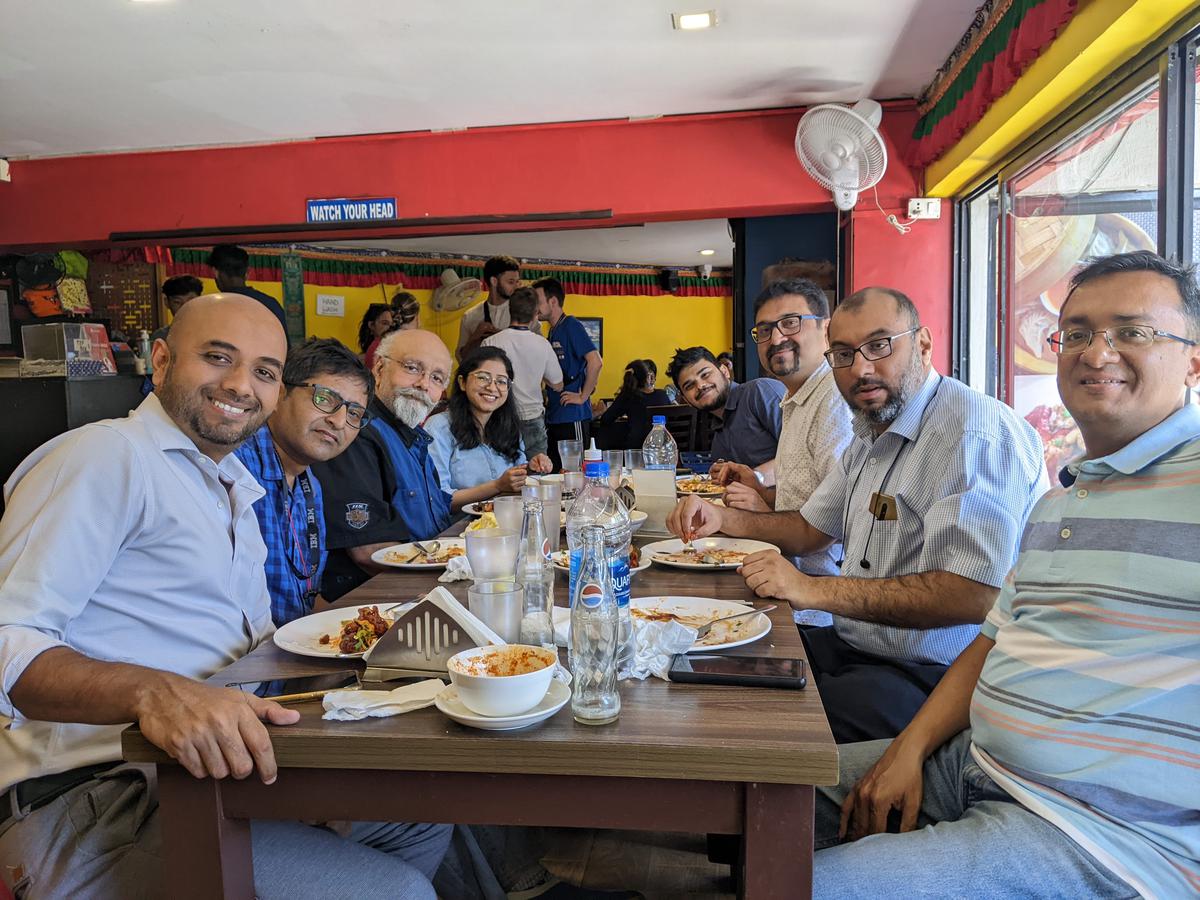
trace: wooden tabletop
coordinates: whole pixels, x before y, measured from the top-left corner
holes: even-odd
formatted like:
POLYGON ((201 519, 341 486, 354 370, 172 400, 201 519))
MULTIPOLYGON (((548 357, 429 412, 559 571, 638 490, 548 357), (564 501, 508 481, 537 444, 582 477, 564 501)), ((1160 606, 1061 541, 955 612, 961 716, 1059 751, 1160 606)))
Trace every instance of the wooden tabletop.
MULTIPOLYGON (((457 725, 433 707, 398 716, 354 722, 324 721, 319 700, 295 705, 302 717, 296 725, 270 728, 277 762, 284 767, 585 775, 829 785, 838 779, 838 755, 814 683, 801 690, 674 684, 652 677, 642 681, 620 681, 622 707, 618 722, 603 727, 575 724, 568 705, 543 724, 516 732, 488 732, 457 725)), ((653 565, 632 577, 632 596, 688 595, 759 604, 735 572, 699 573, 653 565)), ((209 680, 217 684, 293 677, 361 666, 361 662, 293 656, 269 641, 209 680)), ((435 572, 382 573, 342 598, 338 607, 410 601, 437 585, 435 572)), ((768 657, 804 657, 804 649, 786 603, 771 610, 772 631, 763 639, 727 652, 768 657)), ((125 758, 137 762, 167 762, 169 758, 132 727, 122 736, 125 758)), ((555 583, 556 603, 566 605, 566 577, 560 574, 555 583)), ((466 604, 466 581, 442 585, 466 604)))

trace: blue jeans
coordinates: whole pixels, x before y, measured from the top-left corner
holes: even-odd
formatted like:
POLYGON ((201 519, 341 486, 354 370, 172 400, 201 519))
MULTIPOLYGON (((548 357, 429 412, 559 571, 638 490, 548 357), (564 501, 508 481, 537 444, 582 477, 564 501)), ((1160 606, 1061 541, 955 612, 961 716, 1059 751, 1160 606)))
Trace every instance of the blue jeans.
POLYGON ((841 783, 835 787, 816 788, 814 898, 928 897, 933 898, 1135 898, 1137 893, 1052 824, 1024 808, 1006 793, 975 763, 969 752, 970 732, 965 730, 936 751, 925 763, 922 803, 916 830, 902 834, 882 834, 840 844, 837 835, 842 801, 885 751, 891 741, 881 740, 839 746, 841 783))

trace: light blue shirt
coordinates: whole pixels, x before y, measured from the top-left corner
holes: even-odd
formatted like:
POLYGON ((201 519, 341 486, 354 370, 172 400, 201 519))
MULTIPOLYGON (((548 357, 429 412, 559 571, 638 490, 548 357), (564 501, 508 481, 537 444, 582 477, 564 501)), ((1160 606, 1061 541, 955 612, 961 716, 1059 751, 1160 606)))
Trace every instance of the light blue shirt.
POLYGON ((0 729, 0 786, 89 764, 120 759, 120 725, 99 726, 31 721, 21 717, 9 694, 31 661, 48 649, 65 645, 93 659, 134 663, 203 679, 248 653, 273 631, 264 568, 266 552, 252 504, 265 493, 241 462, 230 453, 219 465, 203 454, 170 419, 153 393, 127 418, 97 422, 69 432, 41 446, 22 462, 5 486, 7 508, 0 522, 0 725, 13 718, 12 726, 0 729))
MULTIPOLYGON (((863 419, 854 418, 855 437, 841 459, 800 510, 809 524, 844 544, 843 578, 890 578, 939 570, 999 588, 1016 560, 1019 539, 1029 513, 1048 486, 1041 444, 1035 430, 1006 404, 932 371, 920 389, 905 405, 887 430, 877 437, 863 419), (895 499, 895 518, 877 519, 871 511, 871 496, 877 492, 895 499)), ((855 648, 884 658, 949 665, 979 631, 976 625, 910 629, 833 616, 836 633, 855 648)))
POLYGON ((489 446, 482 444, 470 449, 463 449, 455 439, 451 431, 448 411, 436 415, 427 420, 424 427, 433 440, 430 451, 443 491, 451 495, 457 490, 474 487, 497 478, 509 468, 526 463, 523 441, 517 460, 510 460, 501 455, 489 446))

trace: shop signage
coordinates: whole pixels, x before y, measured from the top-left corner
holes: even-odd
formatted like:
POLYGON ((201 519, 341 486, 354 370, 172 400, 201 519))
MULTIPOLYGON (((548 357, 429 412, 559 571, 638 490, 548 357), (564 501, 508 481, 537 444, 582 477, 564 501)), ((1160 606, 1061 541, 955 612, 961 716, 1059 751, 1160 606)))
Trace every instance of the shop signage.
POLYGON ((307 201, 307 222, 312 223, 333 223, 380 220, 388 220, 396 218, 396 201, 394 197, 383 197, 379 198, 356 198, 312 199, 307 201))

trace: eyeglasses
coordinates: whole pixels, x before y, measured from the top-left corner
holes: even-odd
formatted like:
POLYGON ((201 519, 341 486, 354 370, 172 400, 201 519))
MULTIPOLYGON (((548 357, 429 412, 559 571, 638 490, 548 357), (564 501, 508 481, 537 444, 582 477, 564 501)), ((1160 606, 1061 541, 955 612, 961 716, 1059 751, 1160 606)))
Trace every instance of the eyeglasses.
POLYGON ((284 382, 289 387, 304 387, 312 389, 312 400, 313 406, 323 413, 332 414, 345 407, 347 425, 355 429, 360 429, 370 420, 371 416, 364 406, 355 402, 347 401, 338 393, 332 389, 316 383, 302 383, 284 382))
POLYGON ((386 355, 377 353, 376 357, 397 363, 406 373, 418 381, 427 377, 429 382, 439 389, 444 389, 448 383, 448 375, 437 371, 428 372, 422 364, 410 361, 401 361, 386 355))
POLYGON ((506 390, 510 388, 511 380, 506 376, 497 376, 485 371, 479 370, 470 373, 470 377, 482 386, 488 386, 494 384, 498 387, 506 390))
POLYGON ((1149 346, 1159 337, 1180 342, 1188 346, 1196 346, 1197 342, 1174 334, 1159 330, 1147 325, 1124 325, 1113 329, 1096 331, 1081 328, 1055 331, 1046 339, 1053 352, 1062 355, 1080 354, 1090 347, 1094 336, 1103 334, 1109 348, 1117 352, 1142 349, 1149 346))
POLYGON ((774 321, 757 323, 751 330, 751 337, 757 343, 764 343, 770 341, 773 330, 777 329, 782 336, 794 335, 800 331, 804 320, 823 320, 821 316, 806 314, 802 315, 794 314, 782 317, 774 321))
POLYGON ((897 334, 868 341, 855 348, 842 348, 830 349, 823 354, 832 368, 845 368, 850 366, 854 363, 855 355, 861 353, 864 359, 871 361, 879 360, 890 356, 893 351, 893 342, 896 338, 914 333, 921 328, 918 326, 897 334))

